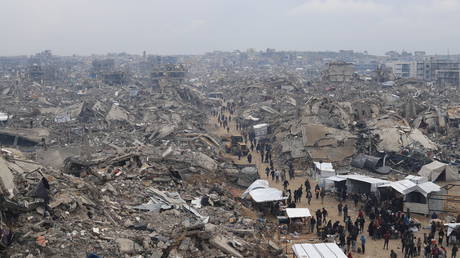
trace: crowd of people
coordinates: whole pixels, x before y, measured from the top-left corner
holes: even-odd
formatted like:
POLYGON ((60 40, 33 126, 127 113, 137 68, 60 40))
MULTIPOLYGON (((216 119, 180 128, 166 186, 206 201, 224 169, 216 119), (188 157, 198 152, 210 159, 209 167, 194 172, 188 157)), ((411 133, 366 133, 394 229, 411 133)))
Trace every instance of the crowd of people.
MULTIPOLYGON (((353 253, 357 252, 365 254, 368 238, 372 240, 383 240, 382 250, 390 250, 388 255, 392 258, 398 258, 397 252, 389 249, 390 240, 400 239, 400 249, 404 257, 412 257, 421 256, 429 258, 441 258, 448 257, 446 247, 449 246, 446 230, 442 225, 432 223, 430 233, 420 237, 416 237, 415 233, 421 229, 420 224, 414 219, 409 210, 402 212, 402 200, 395 198, 378 198, 373 194, 366 194, 350 193, 345 187, 337 189, 337 215, 342 219, 333 221, 329 212, 324 206, 316 211, 310 219, 307 227, 310 233, 315 233, 323 240, 333 238, 349 257, 353 257, 353 253), (357 212, 352 216, 347 201, 352 203, 357 212)), ((257 141, 253 131, 247 130, 247 125, 235 120, 236 129, 242 134, 246 143, 249 141, 251 151, 255 150, 260 156, 260 160, 267 165, 264 171, 268 180, 282 184, 286 198, 284 205, 276 204, 277 209, 282 206, 290 208, 296 208, 305 196, 307 205, 310 206, 314 197, 323 204, 327 192, 317 184, 313 188, 308 178, 297 189, 290 181, 296 177, 293 166, 290 162, 287 169, 275 169, 272 158, 272 147, 270 143, 262 141, 257 141)), ((229 131, 233 112, 232 106, 224 107, 218 112, 213 112, 214 116, 218 117, 219 124, 229 131), (225 116, 226 110, 230 115, 225 116)), ((455 258, 459 248, 454 244, 451 249, 451 257, 455 258)), ((250 152, 247 156, 249 164, 253 161, 250 152)))

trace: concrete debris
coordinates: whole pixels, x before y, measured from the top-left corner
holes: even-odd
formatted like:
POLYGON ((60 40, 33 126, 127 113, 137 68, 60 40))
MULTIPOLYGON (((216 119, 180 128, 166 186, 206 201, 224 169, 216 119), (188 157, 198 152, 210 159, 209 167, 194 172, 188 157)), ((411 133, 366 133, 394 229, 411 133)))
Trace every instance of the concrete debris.
MULTIPOLYGON (((268 188, 268 183, 258 181, 264 172, 283 177, 311 174, 316 164, 331 164, 334 174, 354 172, 375 173, 397 179, 416 173, 435 160, 447 166, 453 180, 460 161, 460 108, 457 77, 449 77, 445 70, 422 66, 434 78, 409 78, 387 62, 399 57, 383 57, 350 51, 328 52, 255 51, 251 50, 175 56, 131 55, 125 53, 102 56, 57 57, 48 50, 32 56, 0 57, 0 257, 124 257, 282 257, 281 242, 275 236, 280 228, 271 220, 255 219, 261 215, 240 195, 247 187, 268 188), (260 172, 252 155, 273 169, 260 172)), ((428 169, 431 176, 443 178, 444 166, 428 169)), ((276 190, 277 199, 287 199, 280 190, 276 190)))

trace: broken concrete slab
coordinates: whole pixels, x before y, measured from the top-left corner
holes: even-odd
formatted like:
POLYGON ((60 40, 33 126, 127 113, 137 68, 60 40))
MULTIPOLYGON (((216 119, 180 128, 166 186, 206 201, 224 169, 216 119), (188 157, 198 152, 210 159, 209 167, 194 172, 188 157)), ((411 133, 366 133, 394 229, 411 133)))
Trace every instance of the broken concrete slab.
POLYGON ((231 246, 229 244, 229 240, 224 237, 220 236, 213 236, 209 241, 210 244, 224 252, 233 256, 242 258, 243 256, 240 252, 231 246))
POLYGON ((5 195, 11 199, 14 195, 15 189, 16 187, 14 181, 14 177, 8 166, 8 162, 2 157, 0 155, 0 195, 5 195))

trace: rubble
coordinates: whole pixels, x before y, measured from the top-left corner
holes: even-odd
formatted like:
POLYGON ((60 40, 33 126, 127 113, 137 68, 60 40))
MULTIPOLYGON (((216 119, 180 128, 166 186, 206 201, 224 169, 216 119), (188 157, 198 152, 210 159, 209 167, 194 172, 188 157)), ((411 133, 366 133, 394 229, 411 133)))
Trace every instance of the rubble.
MULTIPOLYGON (((247 201, 240 194, 255 181, 260 183, 255 190, 274 193, 276 199, 283 199, 283 193, 258 180, 261 174, 256 165, 242 165, 229 158, 225 145, 210 121, 211 113, 227 105, 236 106, 231 116, 240 126, 242 145, 252 134, 261 143, 271 143, 273 167, 280 170, 292 169, 303 176, 318 164, 330 164, 332 173, 376 173, 383 177, 401 178, 418 172, 423 166, 436 160, 454 167, 460 165, 460 152, 458 148, 460 118, 457 88, 447 87, 435 92, 433 84, 419 80, 399 79, 386 68, 379 65, 380 57, 355 53, 352 58, 342 53, 288 52, 268 53, 210 53, 200 56, 145 56, 115 54, 102 57, 56 57, 47 52, 39 55, 37 65, 13 67, 6 63, 0 72, 9 76, 0 79, 0 255, 20 257, 84 257, 88 255, 103 257, 141 256, 146 257, 281 257, 283 252, 276 236, 277 224, 256 219, 260 214, 248 209, 247 201), (367 60, 363 66, 373 68, 360 68, 353 58, 367 60), (52 67, 72 67, 55 74, 52 67), (9 73, 16 68, 21 72, 9 73)), ((18 63, 29 63, 27 58, 18 63)))

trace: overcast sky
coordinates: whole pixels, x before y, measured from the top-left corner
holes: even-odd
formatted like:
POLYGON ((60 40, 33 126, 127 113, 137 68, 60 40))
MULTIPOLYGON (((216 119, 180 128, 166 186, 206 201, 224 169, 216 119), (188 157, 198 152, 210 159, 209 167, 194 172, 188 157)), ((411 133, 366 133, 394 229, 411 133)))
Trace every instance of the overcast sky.
POLYGON ((215 50, 229 50, 254 48, 259 50, 269 48, 280 50, 330 50, 351 49, 359 51, 366 50, 373 54, 382 54, 388 50, 424 50, 431 54, 460 53, 460 0, 161 0, 0 0, 0 55, 32 54, 50 48, 55 54, 62 55, 80 54, 84 55, 114 52, 124 52, 140 54, 145 50, 150 54, 197 54, 215 50))

